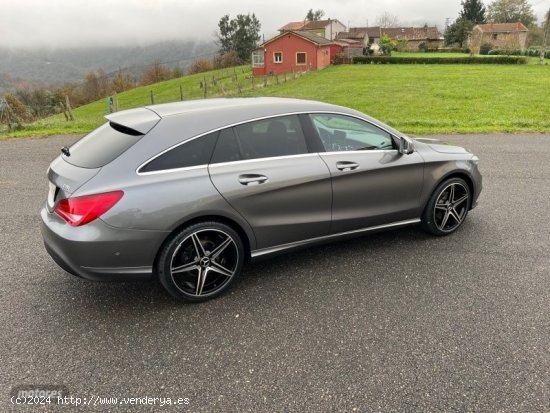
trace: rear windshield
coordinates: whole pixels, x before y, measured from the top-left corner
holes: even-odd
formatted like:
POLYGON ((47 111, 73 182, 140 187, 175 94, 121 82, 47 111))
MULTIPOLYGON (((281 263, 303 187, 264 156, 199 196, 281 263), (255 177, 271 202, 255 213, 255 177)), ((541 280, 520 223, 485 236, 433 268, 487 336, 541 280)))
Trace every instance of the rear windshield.
POLYGON ((85 136, 69 148, 70 156, 62 155, 62 158, 67 162, 75 166, 85 168, 99 168, 109 163, 126 151, 140 139, 143 135, 131 130, 115 124, 106 123, 85 136))

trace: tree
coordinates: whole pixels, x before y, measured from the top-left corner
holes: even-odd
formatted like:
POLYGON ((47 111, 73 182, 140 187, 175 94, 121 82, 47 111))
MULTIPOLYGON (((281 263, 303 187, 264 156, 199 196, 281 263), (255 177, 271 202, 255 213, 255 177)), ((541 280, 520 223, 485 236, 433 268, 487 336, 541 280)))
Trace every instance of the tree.
POLYGON ((93 71, 86 74, 85 80, 83 86, 83 94, 87 102, 95 101, 96 100, 107 95, 108 87, 108 81, 107 77, 105 73, 101 68, 97 71, 93 71))
POLYGON ((487 12, 489 20, 495 23, 514 23, 519 21, 528 27, 536 23, 537 19, 530 3, 526 0, 496 0, 488 5, 487 12))
POLYGON ((141 85, 147 85, 152 84, 167 80, 172 78, 172 70, 163 64, 157 59, 143 75, 141 79, 141 85))
POLYGON ((467 20, 475 24, 481 24, 486 23, 486 10, 484 4, 479 0, 465 0, 461 2, 462 9, 459 15, 460 18, 467 20))
POLYGON ((444 35, 446 45, 458 44, 460 47, 464 47, 474 25, 486 22, 485 7, 481 1, 482 0, 464 0, 461 2, 462 8, 457 19, 450 25, 446 29, 444 35))
POLYGON ((259 34, 261 25, 255 14, 249 15, 238 14, 235 19, 230 19, 228 15, 223 16, 218 23, 219 30, 217 35, 220 46, 220 53, 222 54, 235 51, 242 61, 249 61, 252 50, 255 49, 260 38, 259 34))
POLYGON ((316 21, 321 20, 321 19, 325 14, 325 12, 323 10, 319 9, 314 12, 313 9, 309 9, 308 13, 306 15, 305 19, 309 21, 316 21))
POLYGON ((206 58, 199 58, 192 63, 188 70, 188 74, 190 75, 209 71, 213 69, 212 63, 206 58))
POLYGON ((383 55, 390 56, 392 51, 397 48, 398 42, 395 40, 390 39, 387 34, 383 34, 379 41, 380 50, 383 55))
POLYGON ((398 27, 401 25, 397 16, 393 15, 392 14, 388 12, 384 12, 384 13, 378 16, 375 21, 375 24, 383 28, 393 28, 398 27))
POLYGON ((464 18, 459 17, 452 24, 448 26, 444 33, 445 45, 450 45, 457 44, 461 47, 464 47, 474 25, 472 22, 464 18))
POLYGON ((119 93, 132 88, 135 82, 133 80, 130 74, 126 72, 121 69, 119 69, 112 79, 111 84, 111 89, 118 93, 119 93))
POLYGON ((213 69, 220 69, 237 66, 242 65, 242 61, 239 57, 235 51, 222 54, 219 54, 213 58, 213 69))

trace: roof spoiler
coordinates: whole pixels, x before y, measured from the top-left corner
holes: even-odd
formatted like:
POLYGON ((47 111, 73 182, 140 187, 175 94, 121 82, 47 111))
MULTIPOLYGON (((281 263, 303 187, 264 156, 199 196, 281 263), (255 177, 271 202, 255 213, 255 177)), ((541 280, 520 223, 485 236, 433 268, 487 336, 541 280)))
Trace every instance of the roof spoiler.
POLYGON ((143 135, 149 132, 162 118, 154 112, 145 108, 137 108, 114 113, 105 116, 106 119, 109 120, 112 127, 120 132, 132 135, 143 135))

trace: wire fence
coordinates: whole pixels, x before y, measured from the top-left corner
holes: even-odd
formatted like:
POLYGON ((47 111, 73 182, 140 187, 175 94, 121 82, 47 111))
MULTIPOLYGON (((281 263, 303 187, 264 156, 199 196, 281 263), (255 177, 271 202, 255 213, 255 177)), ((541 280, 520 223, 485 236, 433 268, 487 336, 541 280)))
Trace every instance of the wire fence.
POLYGON ((116 111, 147 105, 205 98, 254 95, 256 91, 267 87, 281 85, 304 76, 308 72, 295 72, 279 74, 273 74, 256 77, 250 74, 250 69, 241 68, 205 75, 197 82, 185 82, 185 77, 182 78, 182 82, 171 82, 169 86, 150 88, 145 87, 141 88, 139 95, 125 93, 112 95, 113 101, 109 110, 116 111))

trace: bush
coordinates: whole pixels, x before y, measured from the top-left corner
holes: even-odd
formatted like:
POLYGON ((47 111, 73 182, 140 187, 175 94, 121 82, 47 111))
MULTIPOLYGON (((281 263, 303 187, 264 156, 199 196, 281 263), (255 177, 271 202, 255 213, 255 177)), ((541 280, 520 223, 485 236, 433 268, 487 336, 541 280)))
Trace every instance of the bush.
POLYGON ((480 47, 480 55, 488 55, 491 50, 493 49, 493 45, 489 43, 482 43, 480 47))
POLYGON ((428 44, 425 42, 420 42, 418 46, 418 50, 422 52, 427 52, 429 49, 428 44))
POLYGON ((215 56, 213 60, 213 69, 222 69, 230 67, 239 66, 243 64, 243 63, 236 51, 232 51, 215 56))
POLYGON ((188 74, 190 75, 209 71, 213 69, 213 67, 211 63, 208 59, 204 58, 199 58, 201 59, 198 59, 193 62, 188 70, 188 74))
POLYGON ((353 63, 358 64, 364 64, 368 63, 375 64, 527 64, 528 60, 524 57, 501 56, 491 57, 436 57, 399 57, 377 56, 355 56, 353 59, 353 63))

